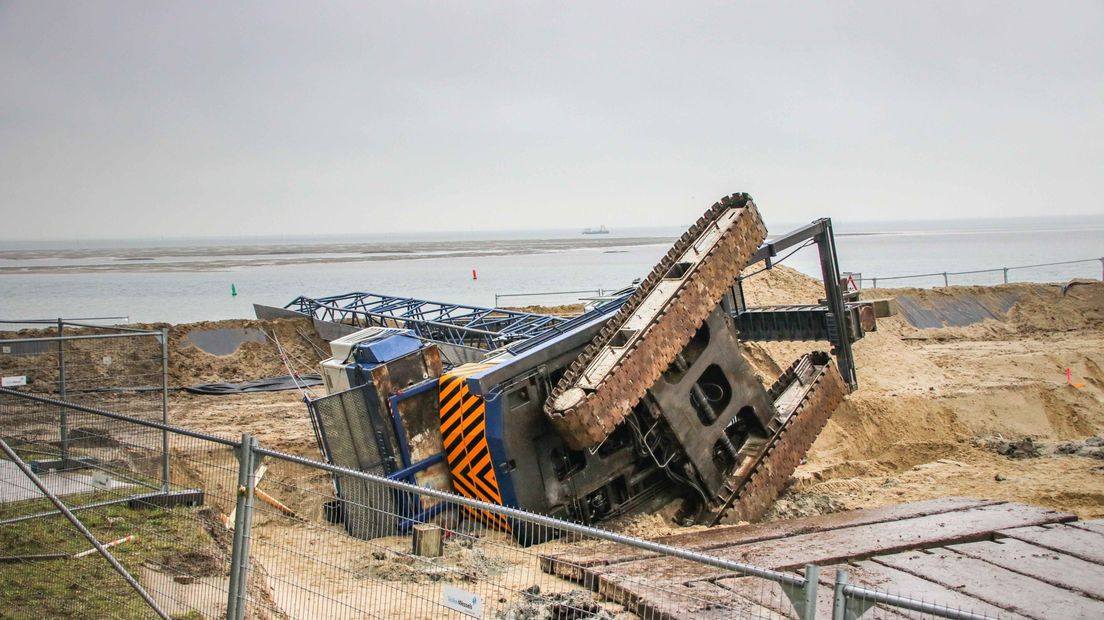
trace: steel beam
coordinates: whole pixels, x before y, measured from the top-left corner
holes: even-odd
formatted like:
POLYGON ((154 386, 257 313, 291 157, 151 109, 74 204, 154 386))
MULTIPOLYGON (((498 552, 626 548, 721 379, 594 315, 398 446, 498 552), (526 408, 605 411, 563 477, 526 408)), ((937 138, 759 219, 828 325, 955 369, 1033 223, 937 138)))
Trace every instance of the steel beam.
POLYGON ((448 303, 363 292, 353 292, 337 295, 314 298, 302 296, 288 303, 285 308, 305 314, 317 319, 366 327, 373 326, 400 327, 412 330, 425 339, 492 350, 509 343, 530 338, 546 332, 567 321, 565 317, 448 303))

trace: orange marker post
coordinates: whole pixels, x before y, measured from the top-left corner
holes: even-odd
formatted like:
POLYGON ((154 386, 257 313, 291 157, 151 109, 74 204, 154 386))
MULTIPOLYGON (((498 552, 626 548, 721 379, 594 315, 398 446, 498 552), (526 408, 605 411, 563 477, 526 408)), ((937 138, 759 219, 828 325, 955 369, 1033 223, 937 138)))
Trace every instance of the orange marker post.
MULTIPOLYGON (((128 542, 138 539, 135 535, 130 535, 107 543, 102 544, 102 547, 106 549, 128 542)), ((74 554, 72 557, 75 559, 85 557, 96 553, 99 549, 94 548, 74 554)))
POLYGON ((1085 383, 1072 383, 1072 377, 1071 368, 1067 367, 1067 385, 1077 388, 1081 388, 1085 387, 1085 383))

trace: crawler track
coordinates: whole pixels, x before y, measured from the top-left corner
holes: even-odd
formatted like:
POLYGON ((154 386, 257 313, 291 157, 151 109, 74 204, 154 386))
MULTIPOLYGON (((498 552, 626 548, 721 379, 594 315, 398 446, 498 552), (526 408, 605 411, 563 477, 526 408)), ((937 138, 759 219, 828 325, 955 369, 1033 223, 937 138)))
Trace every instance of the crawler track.
POLYGON ((771 506, 847 392, 847 387, 834 363, 823 353, 814 353, 801 357, 772 387, 771 394, 779 409, 772 437, 757 458, 749 464, 750 474, 733 476, 739 481, 719 511, 715 513, 712 524, 757 520, 771 506))
POLYGON ((588 449, 600 444, 623 420, 685 346, 719 301, 765 238, 766 232, 755 205, 747 194, 734 194, 713 205, 673 246, 642 283, 634 294, 608 322, 594 341, 570 367, 553 391, 545 406, 545 412, 565 442, 573 449, 588 449))

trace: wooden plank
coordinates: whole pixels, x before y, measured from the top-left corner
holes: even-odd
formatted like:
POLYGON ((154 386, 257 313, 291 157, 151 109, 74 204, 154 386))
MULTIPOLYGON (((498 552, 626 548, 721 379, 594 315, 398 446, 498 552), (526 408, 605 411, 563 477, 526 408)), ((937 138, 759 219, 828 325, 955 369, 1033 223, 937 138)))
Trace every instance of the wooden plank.
MULTIPOLYGON (((999 501, 949 497, 935 500, 807 517, 758 525, 723 526, 657 538, 655 542, 696 551, 707 551, 722 547, 774 539, 806 533, 839 529, 869 524, 964 510, 978 507, 1003 503, 999 501)), ((597 545, 585 550, 577 550, 540 556, 542 570, 576 581, 583 581, 587 575, 586 568, 638 560, 657 556, 655 554, 621 544, 609 543, 597 545)))
POLYGON ((989 603, 1032 618, 1097 619, 1104 617, 1104 603, 1041 581, 947 549, 935 549, 926 551, 913 551, 876 558, 875 562, 923 577, 989 603))
MULTIPOLYGON (((786 618, 798 618, 797 612, 780 585, 773 581, 749 577, 739 577, 719 580, 714 583, 786 618)), ((817 590, 817 604, 815 617, 819 620, 830 620, 832 616, 834 591, 831 581, 825 585, 822 578, 817 590)), ((878 608, 863 616, 863 620, 903 620, 908 617, 882 608, 878 608)))
MULTIPOLYGON (((873 560, 865 560, 853 565, 831 566, 822 568, 820 581, 822 586, 831 587, 834 583, 836 569, 841 568, 848 573, 848 579, 851 584, 930 603, 939 604, 950 608, 968 610, 1007 620, 1024 620, 1024 616, 1010 612, 973 597, 954 588, 945 586, 923 577, 880 564, 873 560)), ((896 612, 910 618, 919 615, 915 612, 900 610, 896 612)))
POLYGON ((1081 521, 1071 522, 1069 525, 1104 535, 1104 520, 1092 520, 1088 521, 1081 521))
POLYGON ((1104 564, 1104 535, 1081 528, 1069 526, 1058 526, 1050 527, 1041 526, 1037 527, 1024 527, 1013 529, 1003 529, 998 535, 1014 538, 1098 564, 1104 564))
POLYGON ((412 531, 412 550, 414 555, 425 557, 440 557, 443 552, 443 531, 441 527, 435 524, 427 523, 414 524, 412 531))
MULTIPOLYGON (((868 558, 874 555, 988 539, 994 531, 1013 527, 1066 521, 1076 518, 1070 514, 1019 504, 997 504, 961 511, 806 534, 712 550, 709 554, 716 557, 761 567, 785 570, 800 568, 808 564, 829 564, 868 558)), ((667 558, 657 558, 588 568, 587 582, 597 575, 599 581, 642 575, 653 575, 683 583, 727 576, 726 571, 697 563, 684 563, 667 558)))
POLYGON ((599 594, 604 599, 621 605, 639 617, 651 620, 726 620, 733 618, 756 618, 788 620, 789 616, 783 615, 750 601, 731 591, 709 582, 696 582, 688 584, 666 584, 659 586, 646 580, 628 580, 615 583, 604 583, 599 590, 599 594))
POLYGON ((720 558, 782 570, 800 568, 807 564, 823 564, 862 559, 875 555, 989 538, 994 531, 1010 527, 1063 522, 1074 519, 1073 515, 1043 508, 1017 504, 999 504, 955 512, 789 537, 779 540, 715 550, 714 555, 720 558))
POLYGON ((948 548, 958 553, 988 562, 1006 569, 1035 578, 1055 586, 1072 589, 1093 598, 1104 600, 1104 566, 1012 538, 1004 538, 997 541, 988 541, 955 545, 948 548))

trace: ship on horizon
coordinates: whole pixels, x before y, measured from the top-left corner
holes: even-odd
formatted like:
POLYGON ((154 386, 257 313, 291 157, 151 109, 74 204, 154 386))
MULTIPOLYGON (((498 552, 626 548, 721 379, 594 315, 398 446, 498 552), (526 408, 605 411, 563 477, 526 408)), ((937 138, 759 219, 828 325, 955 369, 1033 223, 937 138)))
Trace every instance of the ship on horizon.
POLYGON ((609 234, 609 229, 604 225, 602 225, 597 228, 591 228, 589 227, 584 229, 581 234, 587 235, 600 234, 609 234))

